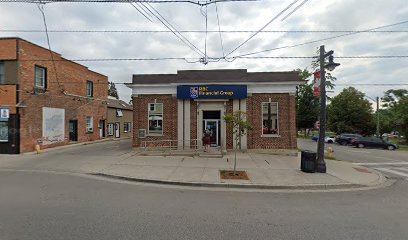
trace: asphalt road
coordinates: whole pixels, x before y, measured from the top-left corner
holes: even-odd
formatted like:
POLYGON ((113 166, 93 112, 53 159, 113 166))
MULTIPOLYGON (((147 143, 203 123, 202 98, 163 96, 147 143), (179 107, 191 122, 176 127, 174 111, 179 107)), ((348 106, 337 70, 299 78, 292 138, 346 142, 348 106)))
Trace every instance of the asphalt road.
POLYGON ((367 191, 315 193, 259 193, 212 191, 166 188, 87 178, 74 175, 0 170, 0 239, 5 240, 14 239, 41 240, 72 239, 238 239, 352 239, 405 239, 408 234, 408 208, 406 204, 408 197, 408 181, 399 181, 390 187, 367 191))
MULTIPOLYGON (((408 162, 408 151, 396 150, 392 151, 383 149, 357 148, 350 146, 344 146, 337 144, 329 144, 325 143, 325 149, 331 146, 334 150, 334 154, 337 160, 341 160, 346 161, 358 163, 368 162, 372 163, 391 162, 399 162, 404 161, 408 162)), ((298 139, 298 148, 305 150, 317 151, 317 143, 311 140, 307 139, 298 139)))
MULTIPOLYGON (((390 178, 403 179, 408 179, 408 151, 396 150, 391 151, 383 149, 357 148, 350 146, 342 146, 338 144, 327 144, 326 142, 325 147, 326 151, 328 147, 332 147, 334 151, 334 155, 336 160, 347 161, 354 163, 357 165, 362 165, 373 168, 383 173, 390 178)), ((298 139, 298 148, 305 150, 317 151, 317 143, 309 139, 298 139)))

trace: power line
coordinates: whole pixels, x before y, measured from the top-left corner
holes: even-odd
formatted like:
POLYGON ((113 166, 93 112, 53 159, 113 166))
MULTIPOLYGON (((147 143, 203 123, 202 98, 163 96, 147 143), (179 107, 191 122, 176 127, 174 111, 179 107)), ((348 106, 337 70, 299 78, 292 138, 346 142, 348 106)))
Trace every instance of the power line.
MULTIPOLYGON (((73 59, 56 59, 52 60, 48 59, 21 59, 20 61, 53 61, 57 62, 60 61, 88 62, 92 62, 123 61, 159 61, 176 60, 180 60, 184 61, 188 63, 196 63, 200 62, 201 58, 174 57, 159 57, 157 58, 95 58, 73 59)), ((336 56, 336 58, 341 59, 407 59, 408 55, 379 55, 375 56, 336 56)), ((239 59, 250 59, 254 60, 259 59, 313 59, 317 56, 272 56, 258 57, 233 57, 232 60, 239 59)), ((215 58, 209 57, 208 60, 213 61, 218 61, 220 58, 215 58)))
MULTIPOLYGON (((55 3, 128 3, 128 0, 0 0, 0 2, 15 3, 33 3, 38 4, 38 3, 42 4, 55 3)), ((261 1, 259 0, 208 0, 204 1, 196 0, 198 1, 188 0, 139 0, 136 2, 147 3, 188 3, 197 5, 202 6, 204 6, 217 3, 230 2, 248 2, 261 1)))
POLYGON ((169 30, 186 45, 195 52, 199 55, 202 56, 205 54, 193 44, 183 35, 171 24, 152 6, 147 2, 146 1, 147 6, 143 6, 155 17, 169 30), (151 11, 153 10, 154 12, 151 11))
MULTIPOLYGON (((225 53, 223 43, 221 31, 219 16, 218 11, 218 7, 216 3, 215 5, 216 15, 217 17, 218 29, 220 41, 221 46, 222 50, 223 58, 225 58, 225 53)), ((207 31, 206 31, 207 33, 209 32, 207 31)))
POLYGON ((400 25, 408 23, 408 20, 400 22, 399 22, 392 24, 382 26, 368 29, 366 30, 348 33, 343 34, 326 38, 310 41, 298 44, 279 47, 269 49, 243 54, 234 57, 239 57, 253 55, 261 53, 268 52, 276 50, 290 48, 306 45, 310 44, 327 40, 329 40, 342 37, 356 34, 364 32, 367 32, 383 28, 385 28, 400 25))
POLYGON ((309 0, 304 0, 303 2, 296 7, 289 13, 284 17, 280 20, 283 21, 293 14, 295 12, 307 2, 309 0))
POLYGON ((300 0, 295 0, 291 3, 280 12, 267 23, 256 32, 253 34, 247 39, 231 51, 227 54, 224 57, 224 58, 232 54, 233 53, 249 41, 254 37, 260 32, 263 30, 270 24, 274 21, 286 11, 293 5, 300 0))
MULTIPOLYGON (((359 84, 335 84, 335 86, 408 86, 408 83, 361 83, 359 84)), ((78 82, 64 81, 66 82, 61 82, 59 83, 66 84, 78 84, 78 82)), ((115 82, 115 86, 117 83, 118 85, 125 84, 132 84, 132 82, 115 82)), ((95 83, 93 84, 103 84, 107 85, 108 83, 93 82, 95 83)), ((49 82, 52 83, 57 83, 55 82, 49 82)))
MULTIPOLYGON (((145 15, 141 10, 140 11, 138 7, 137 9, 137 6, 133 4, 134 3, 130 0, 127 1, 141 14, 148 20, 151 22, 153 21, 147 16, 146 17, 146 13, 145 15)), ((143 11, 143 8, 142 9, 143 11)))
POLYGON ((53 53, 51 47, 50 40, 48 32, 48 30, 45 13, 44 10, 44 5, 40 4, 37 5, 37 6, 42 15, 44 27, 45 29, 46 38, 48 46, 48 48, 52 63, 54 70, 56 81, 58 82, 58 86, 60 90, 64 90, 61 87, 61 85, 59 83, 58 73, 54 59, 53 53))
MULTIPOLYGON (((273 33, 408 33, 408 30, 377 30, 372 31, 352 30, 264 30, 258 34, 273 33)), ((172 31, 168 30, 48 30, 49 33, 172 33, 172 31)), ((208 31, 202 30, 180 30, 177 32, 184 33, 245 33, 254 33, 258 31, 254 30, 222 30, 209 30, 208 31)), ((15 33, 13 32, 42 33, 46 30, 39 30, 35 29, 31 30, 25 29, 0 29, 0 32, 6 32, 15 33)))

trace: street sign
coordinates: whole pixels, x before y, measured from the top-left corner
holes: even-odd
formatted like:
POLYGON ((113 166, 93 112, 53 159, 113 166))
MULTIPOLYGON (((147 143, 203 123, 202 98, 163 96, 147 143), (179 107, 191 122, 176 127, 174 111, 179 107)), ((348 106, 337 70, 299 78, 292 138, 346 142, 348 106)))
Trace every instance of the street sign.
POLYGON ((314 73, 313 87, 314 93, 313 95, 316 97, 319 97, 320 95, 320 71, 318 71, 314 73))

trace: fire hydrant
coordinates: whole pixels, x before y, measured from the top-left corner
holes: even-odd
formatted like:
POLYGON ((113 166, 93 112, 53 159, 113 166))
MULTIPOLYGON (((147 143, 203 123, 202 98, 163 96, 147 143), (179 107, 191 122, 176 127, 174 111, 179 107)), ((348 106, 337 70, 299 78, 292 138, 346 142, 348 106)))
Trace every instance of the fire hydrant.
POLYGON ((327 150, 327 157, 330 158, 334 158, 334 151, 332 147, 329 147, 327 150))
POLYGON ((40 154, 41 153, 41 149, 39 143, 37 142, 35 146, 35 150, 37 154, 40 154))

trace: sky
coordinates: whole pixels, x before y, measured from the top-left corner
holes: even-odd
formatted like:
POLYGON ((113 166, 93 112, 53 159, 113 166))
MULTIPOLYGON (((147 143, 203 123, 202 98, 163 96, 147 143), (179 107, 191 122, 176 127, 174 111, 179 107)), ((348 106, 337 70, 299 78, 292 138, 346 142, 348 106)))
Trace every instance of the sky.
MULTIPOLYGON (((320 45, 325 45, 326 51, 334 50, 334 61, 342 64, 331 73, 337 78, 335 89, 327 95, 334 96, 346 87, 353 86, 370 97, 383 96, 386 90, 396 88, 408 88, 408 0, 319 0, 259 0, 257 1, 233 1, 213 3, 203 7, 192 3, 132 3, 128 2, 116 3, 76 3, 72 2, 48 3, 43 6, 52 50, 59 53, 66 59, 157 59, 145 61, 83 61, 79 62, 92 70, 108 76, 109 80, 117 83, 120 98, 126 101, 130 100, 131 90, 122 83, 131 82, 133 74, 160 74, 175 73, 179 70, 232 69, 244 68, 250 72, 263 71, 291 71, 295 69, 311 69, 312 56, 316 56, 320 45), (356 56, 406 56, 403 58, 341 58, 356 56), (200 32, 181 32, 182 36, 169 31, 163 23, 169 23, 176 31, 202 31, 200 32), (357 31, 344 37, 345 32, 312 32, 315 31, 357 31), (150 31, 148 32, 108 32, 110 31, 150 31), (397 86, 371 84, 406 84, 397 86), (220 31, 255 31, 251 32, 219 32, 220 31), (204 65, 199 59, 207 59, 208 63, 204 65), (106 31, 104 32, 74 32, 76 31, 106 31), (236 58, 243 55, 256 58, 236 58), (383 32, 369 32, 372 28, 383 32), (259 58, 261 57, 284 57, 282 58, 259 58), (248 55, 260 51, 266 51, 261 53, 248 55), (156 16, 163 17, 160 22, 156 16)), ((0 37, 20 37, 47 48, 47 39, 44 30, 43 17, 36 3, 8 2, 0 2, 0 37)))

